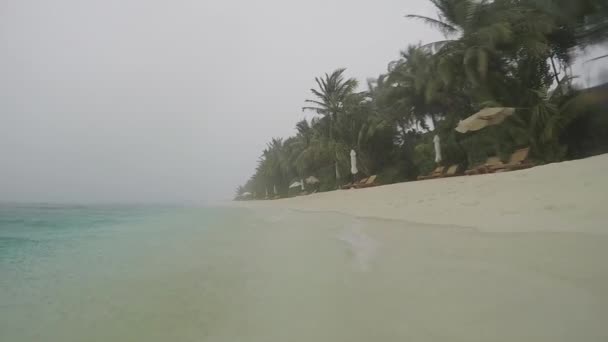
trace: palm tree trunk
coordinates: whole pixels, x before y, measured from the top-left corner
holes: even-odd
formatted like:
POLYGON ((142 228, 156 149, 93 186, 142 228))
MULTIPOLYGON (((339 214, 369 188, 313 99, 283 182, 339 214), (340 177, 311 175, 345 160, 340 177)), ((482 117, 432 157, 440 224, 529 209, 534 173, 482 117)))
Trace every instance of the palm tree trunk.
POLYGON ((561 86, 561 82, 560 82, 556 66, 554 61, 554 57, 553 54, 550 58, 552 66, 554 73, 554 77, 558 85, 558 87, 561 86))
MULTIPOLYGON (((337 153, 338 153, 336 144, 334 142, 334 149, 335 167, 336 187, 339 187, 339 183, 340 175, 338 166, 338 162, 337 153)), ((330 142, 333 142, 333 117, 330 113, 329 128, 329 138, 330 142)))
POLYGON ((336 182, 338 186, 338 182, 340 178, 340 174, 338 165, 337 156, 337 150, 336 153, 336 157, 335 166, 336 182))

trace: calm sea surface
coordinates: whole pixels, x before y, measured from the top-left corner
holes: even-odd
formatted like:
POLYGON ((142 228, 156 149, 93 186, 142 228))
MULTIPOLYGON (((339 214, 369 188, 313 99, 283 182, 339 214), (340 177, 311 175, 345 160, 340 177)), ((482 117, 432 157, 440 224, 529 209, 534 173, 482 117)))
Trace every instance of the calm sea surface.
POLYGON ((572 234, 483 234, 471 229, 411 225, 403 222, 364 220, 340 215, 220 208, 110 207, 23 205, 0 205, 0 342, 41 341, 224 341, 229 342, 320 341, 607 341, 608 280, 607 237, 572 234))

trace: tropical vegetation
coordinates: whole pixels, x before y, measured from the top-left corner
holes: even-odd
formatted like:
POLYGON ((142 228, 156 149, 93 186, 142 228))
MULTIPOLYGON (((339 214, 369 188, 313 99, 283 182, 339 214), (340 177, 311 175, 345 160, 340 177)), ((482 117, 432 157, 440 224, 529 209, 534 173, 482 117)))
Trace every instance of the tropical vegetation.
POLYGON ((445 164, 473 165, 491 155, 506 155, 519 146, 530 146, 534 157, 541 163, 586 156, 608 150, 608 117, 596 107, 602 103, 595 91, 576 89, 570 72, 575 53, 591 45, 604 44, 608 41, 608 1, 602 0, 430 0, 437 9, 437 19, 408 13, 407 20, 419 20, 441 31, 445 36, 445 40, 407 47, 397 60, 390 62, 386 73, 368 81, 364 91, 360 90, 359 81, 346 77, 346 69, 339 69, 316 78, 309 99, 304 100, 303 110, 313 114, 312 119, 297 122, 295 135, 288 138, 273 138, 263 152, 253 176, 237 190, 237 197, 249 192, 255 198, 284 197, 290 195, 289 184, 313 175, 320 180, 318 191, 334 190, 347 181, 350 174, 350 149, 357 151, 359 171, 364 175, 377 174, 382 183, 414 180, 420 174, 427 173, 435 167, 432 139, 438 134, 441 138, 445 164), (484 107, 516 107, 516 113, 503 124, 472 133, 460 134, 454 130, 459 121, 484 107))

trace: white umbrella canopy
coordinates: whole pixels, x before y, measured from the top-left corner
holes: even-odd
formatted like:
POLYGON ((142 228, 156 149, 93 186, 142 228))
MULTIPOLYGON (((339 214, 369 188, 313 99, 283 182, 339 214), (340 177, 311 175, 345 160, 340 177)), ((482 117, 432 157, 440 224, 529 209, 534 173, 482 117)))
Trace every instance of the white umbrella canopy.
POLYGON ((461 133, 465 133, 471 131, 477 131, 488 126, 496 125, 501 123, 509 116, 513 115, 515 111, 515 108, 501 107, 489 107, 483 109, 480 111, 463 120, 461 120, 455 130, 461 133))
POLYGON ((350 151, 351 163, 351 172, 354 176, 355 175, 358 173, 356 157, 356 152, 353 150, 350 151))
POLYGON ((433 140, 434 144, 435 154, 435 161, 436 163, 440 163, 442 160, 441 148, 440 141, 440 137, 437 135, 435 135, 433 140))
POLYGON ((313 176, 309 176, 311 177, 306 178, 305 182, 307 183, 305 184, 315 184, 320 183, 319 179, 313 176))

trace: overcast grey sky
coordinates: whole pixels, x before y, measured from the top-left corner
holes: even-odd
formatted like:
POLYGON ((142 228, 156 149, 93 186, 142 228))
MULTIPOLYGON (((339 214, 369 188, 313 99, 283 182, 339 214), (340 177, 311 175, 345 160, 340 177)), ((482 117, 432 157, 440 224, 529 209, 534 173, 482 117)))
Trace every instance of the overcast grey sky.
POLYGON ((434 14, 427 1, 279 0, 246 1, 172 0, 3 0, 0 6, 0 201, 201 201, 231 198, 235 187, 249 177, 266 142, 273 136, 286 136, 292 133, 295 122, 302 118, 301 107, 315 76, 339 67, 347 67, 349 75, 364 80, 385 71, 387 64, 406 44, 441 37, 433 30, 402 18, 408 12, 434 14))
POLYGON ((385 72, 387 63, 409 44, 440 39, 440 34, 420 23, 405 20, 405 13, 435 14, 428 0, 291 0, 229 1, 189 0, 4 0, 0 4, 0 201, 66 202, 115 201, 205 201, 231 198, 235 187, 249 177, 266 142, 272 137, 292 135, 294 124, 303 117, 300 109, 316 76, 340 67, 348 67, 348 73, 361 81, 385 72))

